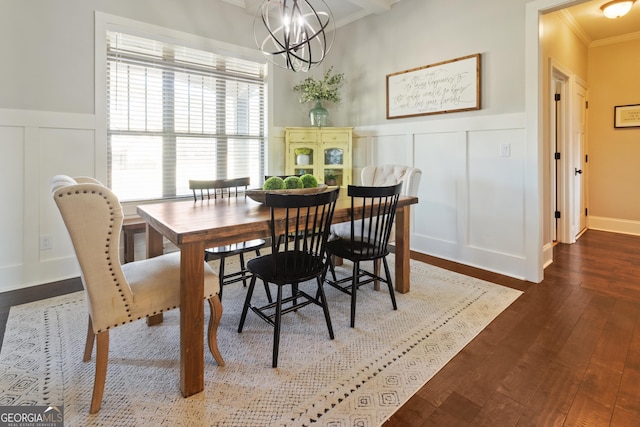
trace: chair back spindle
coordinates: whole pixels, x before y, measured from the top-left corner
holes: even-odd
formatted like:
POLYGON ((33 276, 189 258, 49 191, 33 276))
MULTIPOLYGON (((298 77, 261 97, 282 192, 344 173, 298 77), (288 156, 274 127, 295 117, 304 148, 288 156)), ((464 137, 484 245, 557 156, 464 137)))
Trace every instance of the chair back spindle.
POLYGON ((370 283, 374 283, 374 288, 378 290, 380 281, 386 283, 388 288, 394 311, 397 307, 390 271, 386 258, 389 253, 388 245, 392 230, 398 202, 403 184, 401 182, 390 186, 348 186, 348 194, 351 198, 351 216, 349 237, 339 237, 327 243, 327 252, 330 258, 326 268, 331 268, 333 280, 326 279, 327 283, 339 290, 351 295, 351 315, 350 326, 355 327, 356 299, 357 290, 360 286, 370 283), (331 257, 338 257, 348 259, 354 263, 351 276, 337 279, 334 267, 331 262, 331 257), (362 262, 373 261, 373 271, 368 271, 362 267, 362 262), (380 261, 384 267, 384 278, 379 273, 380 261))
POLYGON ((348 186, 348 193, 351 198, 351 204, 352 212, 361 212, 361 221, 351 221, 350 232, 351 251, 367 259, 379 258, 388 254, 388 245, 393 227, 397 205, 403 183, 399 183, 393 186, 383 187, 348 186))
POLYGON ((271 208, 271 221, 272 263, 272 267, 277 276, 283 275, 298 278, 302 281, 314 277, 318 270, 323 268, 322 262, 326 249, 326 244, 338 194, 338 190, 320 193, 303 195, 266 193, 265 205, 271 208), (311 254, 315 257, 297 256, 301 254, 311 254))

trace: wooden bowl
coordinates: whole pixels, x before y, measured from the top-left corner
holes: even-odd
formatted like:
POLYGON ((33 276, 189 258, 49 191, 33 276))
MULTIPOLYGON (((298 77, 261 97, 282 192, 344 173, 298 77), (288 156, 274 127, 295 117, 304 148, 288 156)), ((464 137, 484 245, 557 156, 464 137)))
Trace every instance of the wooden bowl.
POLYGON ((325 191, 330 188, 325 184, 318 184, 318 187, 312 188, 290 189, 273 190, 251 189, 246 190, 245 193, 248 197, 257 202, 261 203, 265 203, 265 197, 267 193, 282 194, 312 194, 319 193, 325 191))

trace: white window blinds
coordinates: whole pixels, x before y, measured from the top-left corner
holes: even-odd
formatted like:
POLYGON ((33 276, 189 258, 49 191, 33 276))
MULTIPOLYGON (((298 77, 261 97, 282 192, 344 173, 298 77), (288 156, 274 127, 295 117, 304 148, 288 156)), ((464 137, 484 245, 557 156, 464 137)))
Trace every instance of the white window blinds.
POLYGON ((109 185, 123 202, 189 196, 188 179, 211 179, 249 177, 258 187, 264 175, 265 139, 265 120, 266 64, 260 63, 117 32, 107 31, 107 94, 108 172, 109 185))

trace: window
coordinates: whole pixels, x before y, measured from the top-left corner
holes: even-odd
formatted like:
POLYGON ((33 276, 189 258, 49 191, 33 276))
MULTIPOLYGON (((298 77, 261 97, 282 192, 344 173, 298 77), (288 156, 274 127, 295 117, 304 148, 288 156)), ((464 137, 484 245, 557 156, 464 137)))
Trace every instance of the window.
POLYGON ((107 31, 107 168, 109 187, 124 201, 171 198, 191 195, 188 185, 188 179, 213 179, 249 176, 258 185, 264 175, 265 144, 266 88, 266 64, 113 31, 107 31))

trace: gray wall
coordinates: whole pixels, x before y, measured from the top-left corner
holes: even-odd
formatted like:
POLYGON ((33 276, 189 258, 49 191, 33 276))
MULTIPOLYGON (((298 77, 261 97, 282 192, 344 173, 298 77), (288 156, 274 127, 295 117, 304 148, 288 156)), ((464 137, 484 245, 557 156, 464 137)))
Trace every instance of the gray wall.
MULTIPOLYGON (((423 169, 420 202, 413 210, 412 249, 529 280, 538 280, 540 240, 527 234, 537 227, 538 207, 534 201, 539 188, 528 184, 527 167, 536 169, 538 161, 528 154, 526 124, 525 16, 526 0, 403 0, 383 15, 369 17, 340 28, 326 65, 346 74, 343 103, 328 106, 332 126, 355 126, 354 153, 354 177, 366 163, 410 163, 423 169), (385 75, 475 53, 482 54, 482 110, 395 120, 385 120, 385 75), (506 144, 512 149, 510 157, 500 157, 501 147, 506 144)), ((4 195, 12 204, 3 206, 0 253, 0 291, 40 284, 79 274, 67 234, 51 200, 48 185, 51 176, 58 173, 106 178, 104 124, 94 105, 94 10, 244 47, 253 47, 252 18, 240 9, 218 0, 109 0, 58 0, 54 2, 27 0, 0 0, 0 45, 4 63, 0 68, 0 180, 10 184, 4 195), (52 236, 53 249, 38 250, 41 235, 52 236)), ((269 172, 280 173, 284 170, 282 127, 306 125, 309 105, 299 104, 291 87, 305 76, 274 68, 270 98, 269 172)), ((535 4, 560 2, 535 0, 535 4)))

